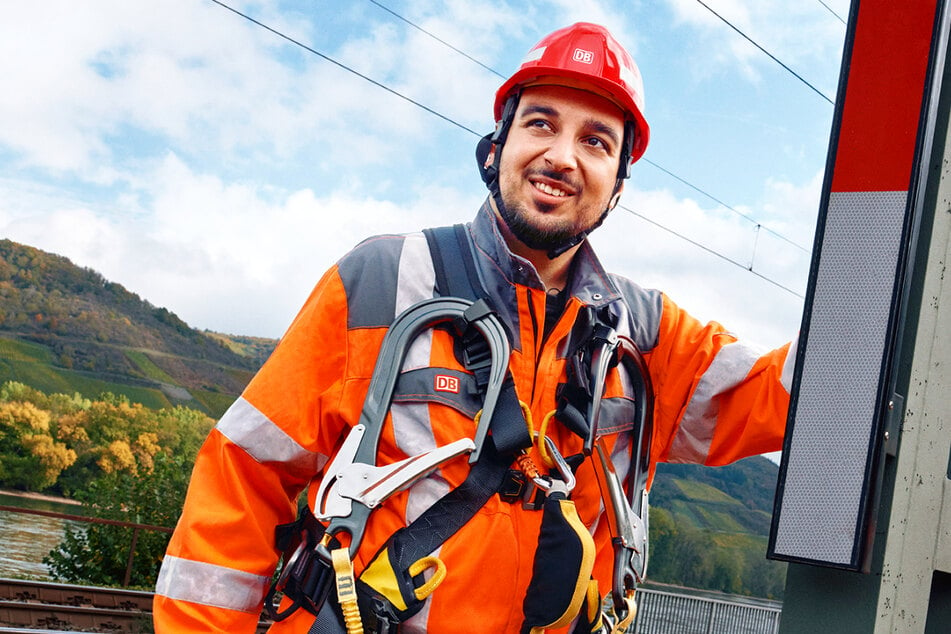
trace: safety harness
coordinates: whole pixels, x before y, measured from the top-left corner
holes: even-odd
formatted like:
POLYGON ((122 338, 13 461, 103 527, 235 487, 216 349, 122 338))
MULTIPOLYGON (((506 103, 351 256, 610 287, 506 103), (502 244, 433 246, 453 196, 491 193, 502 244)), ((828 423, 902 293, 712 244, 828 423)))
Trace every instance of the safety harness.
POLYGON ((535 634, 576 622, 572 633, 621 632, 634 619, 634 590, 645 574, 647 557, 646 486, 653 396, 644 362, 632 341, 617 336, 607 313, 585 308, 569 344, 569 380, 560 390, 557 409, 535 430, 527 407, 519 403, 508 367, 510 349, 506 329, 490 304, 477 270, 468 233, 463 225, 425 230, 441 296, 410 307, 391 324, 382 343, 361 416, 326 469, 317 493, 314 513, 304 504, 295 522, 277 527, 275 544, 283 554, 283 568, 268 592, 265 606, 272 619, 282 620, 301 607, 316 616, 311 634, 397 633, 401 623, 415 615, 448 572, 434 553, 497 493, 505 500, 540 507, 543 514, 531 581, 523 603, 523 634, 535 634), (375 466, 377 446, 406 350, 418 334, 433 327, 450 327, 459 341, 464 368, 474 376, 483 401, 473 440, 463 439, 387 466, 375 466), (352 564, 370 513, 389 496, 412 485, 446 462, 468 454, 471 467, 466 480, 389 538, 360 576, 354 579, 352 564), (601 399, 608 370, 623 362, 634 384, 636 409, 632 466, 628 475, 629 499, 597 434, 601 399), (592 577, 596 546, 570 499, 575 469, 588 456, 593 461, 606 508, 614 552, 613 618, 602 614, 599 589, 592 577), (586 441, 581 455, 564 458, 543 431, 552 414, 586 441), (527 454, 535 439, 546 469, 539 468, 527 454), (274 605, 277 594, 284 594, 283 611, 274 605))

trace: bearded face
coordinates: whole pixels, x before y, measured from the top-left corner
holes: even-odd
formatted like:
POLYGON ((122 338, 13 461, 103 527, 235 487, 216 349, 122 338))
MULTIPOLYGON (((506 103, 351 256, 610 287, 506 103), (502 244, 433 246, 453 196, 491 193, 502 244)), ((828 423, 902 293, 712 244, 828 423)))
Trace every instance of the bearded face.
POLYGON ((607 99, 580 89, 545 85, 524 89, 501 155, 499 185, 502 201, 499 214, 513 236, 528 248, 547 252, 566 244, 576 236, 596 226, 613 201, 624 130, 623 112, 607 99))

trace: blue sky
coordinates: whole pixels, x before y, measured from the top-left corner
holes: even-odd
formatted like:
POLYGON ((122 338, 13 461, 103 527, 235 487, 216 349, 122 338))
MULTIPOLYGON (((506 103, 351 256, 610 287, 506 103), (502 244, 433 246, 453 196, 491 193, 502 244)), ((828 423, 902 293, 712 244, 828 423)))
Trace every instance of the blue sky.
POLYGON ((57 2, 42 0, 6 6, 0 32, 0 236, 68 257, 177 314, 195 328, 279 338, 323 271, 363 237, 382 232, 404 232, 471 219, 486 194, 473 160, 477 135, 490 131, 492 93, 523 56, 545 33, 579 20, 607 25, 636 58, 645 80, 646 112, 653 135, 644 161, 636 164, 619 208, 591 238, 608 268, 649 287, 661 288, 702 320, 716 320, 762 345, 775 346, 794 336, 799 326, 832 116, 845 30, 847 0, 704 0, 709 6, 816 87, 811 89, 736 33, 696 0, 548 1, 463 0, 443 2, 349 0, 230 1, 226 4, 446 117, 438 117, 208 0, 57 2))

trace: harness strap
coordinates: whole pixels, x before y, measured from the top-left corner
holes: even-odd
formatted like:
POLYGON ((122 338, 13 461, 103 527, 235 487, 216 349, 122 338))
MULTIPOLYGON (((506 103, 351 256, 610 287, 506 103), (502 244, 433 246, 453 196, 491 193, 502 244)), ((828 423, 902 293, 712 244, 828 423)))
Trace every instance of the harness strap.
MULTIPOLYGON (((486 290, 478 274, 473 248, 466 227, 460 223, 452 226, 424 229, 434 265, 437 287, 442 295, 462 298, 475 302, 473 309, 479 306, 485 306, 484 310, 492 310, 486 290)), ((500 394, 491 428, 496 448, 501 454, 513 454, 519 450, 531 446, 533 441, 528 432, 515 389, 514 381, 509 374, 500 394)), ((465 367, 475 375, 480 389, 484 386, 484 374, 491 356, 486 342, 463 323, 460 332, 464 348, 465 367)))
POLYGON ((430 507, 412 523, 394 534, 389 545, 393 561, 401 569, 408 569, 411 564, 434 551, 474 516, 497 491, 511 462, 511 456, 499 453, 490 437, 479 461, 474 465, 465 481, 430 507))
POLYGON ((465 225, 460 224, 450 226, 424 229, 423 232, 427 239, 435 269, 437 286, 442 294, 475 301, 489 297, 475 267, 472 248, 465 225))
MULTIPOLYGON (((423 604, 416 591, 424 582, 423 574, 413 575, 414 565, 435 551, 470 520, 500 489, 516 452, 531 445, 532 441, 515 390, 514 381, 509 374, 499 396, 490 427, 491 435, 484 440, 482 452, 463 483, 438 500, 413 522, 390 537, 357 582, 362 610, 368 630, 386 632, 418 611, 423 604)), ((475 375, 480 392, 484 390, 491 354, 486 343, 467 323, 479 318, 480 312, 492 310, 475 264, 473 249, 464 224, 424 230, 434 265, 437 287, 441 295, 461 298, 473 301, 472 312, 456 324, 462 345, 464 367, 475 375)))

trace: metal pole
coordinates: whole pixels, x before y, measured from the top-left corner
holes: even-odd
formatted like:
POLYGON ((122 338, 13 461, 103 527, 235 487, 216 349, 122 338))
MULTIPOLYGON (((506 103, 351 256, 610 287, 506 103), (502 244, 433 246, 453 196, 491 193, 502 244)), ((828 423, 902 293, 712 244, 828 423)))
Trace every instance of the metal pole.
POLYGON ((706 634, 713 634, 713 626, 715 618, 718 608, 718 604, 715 602, 710 602, 710 610, 706 630, 706 634))
POLYGON ((127 560, 127 564, 124 578, 123 587, 128 587, 131 579, 131 574, 139 530, 136 526, 133 530, 131 543, 127 560))

